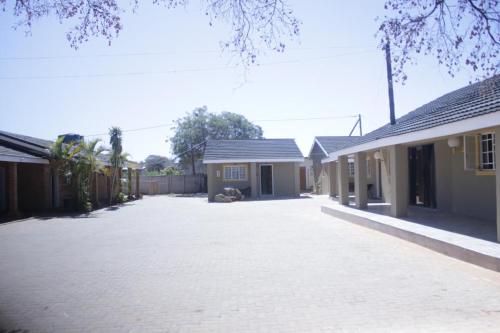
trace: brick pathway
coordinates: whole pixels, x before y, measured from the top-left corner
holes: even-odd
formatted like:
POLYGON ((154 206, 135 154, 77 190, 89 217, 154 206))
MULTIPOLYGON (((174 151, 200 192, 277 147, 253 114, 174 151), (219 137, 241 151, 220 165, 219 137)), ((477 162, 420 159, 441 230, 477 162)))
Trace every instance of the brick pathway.
POLYGON ((500 325, 500 275, 444 256, 406 242, 335 219, 319 212, 321 199, 307 199, 211 204, 202 198, 149 197, 114 211, 101 210, 89 218, 58 218, 43 220, 34 219, 0 226, 0 326, 7 331, 17 329, 33 332, 258 332, 411 331, 498 332, 500 325))

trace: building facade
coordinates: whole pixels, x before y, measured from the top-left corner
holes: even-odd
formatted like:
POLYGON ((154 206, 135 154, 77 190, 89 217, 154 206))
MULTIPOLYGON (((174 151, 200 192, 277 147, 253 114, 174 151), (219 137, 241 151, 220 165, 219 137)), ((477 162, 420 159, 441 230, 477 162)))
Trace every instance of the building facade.
POLYGON ((230 187, 239 189, 252 198, 295 197, 300 195, 300 164, 304 162, 302 154, 293 139, 260 139, 256 140, 208 140, 203 162, 207 165, 207 184, 209 201, 213 201, 216 194, 224 193, 224 188, 230 187))

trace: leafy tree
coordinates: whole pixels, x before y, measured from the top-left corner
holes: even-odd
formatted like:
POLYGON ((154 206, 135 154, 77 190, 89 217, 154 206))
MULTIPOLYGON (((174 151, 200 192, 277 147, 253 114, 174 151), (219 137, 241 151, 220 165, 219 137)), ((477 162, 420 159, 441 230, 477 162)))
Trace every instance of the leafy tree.
POLYGON ((421 54, 434 56, 440 64, 444 64, 452 77, 462 67, 470 67, 476 74, 476 78, 487 77, 497 74, 499 69, 500 35, 500 1, 494 0, 385 0, 385 9, 389 12, 382 21, 379 28, 382 48, 386 46, 387 40, 391 43, 395 65, 394 72, 395 80, 406 81, 405 66, 409 63, 414 63, 416 55, 421 54))
POLYGON ((170 139, 174 155, 178 156, 181 165, 186 166, 190 165, 193 173, 196 174, 196 159, 203 155, 204 148, 203 144, 208 136, 208 127, 207 129, 208 115, 206 106, 193 110, 191 114, 188 114, 184 117, 175 121, 175 125, 173 129, 175 131, 175 135, 170 139))
MULTIPOLYGON (((231 28, 231 35, 229 39, 222 43, 223 47, 240 55, 241 59, 247 63, 254 62, 261 46, 281 52, 285 49, 284 38, 298 35, 300 23, 294 16, 292 9, 287 5, 286 0, 200 0, 205 7, 205 13, 211 26, 217 21, 226 22, 231 28)), ((97 0, 87 1, 53 0, 12 1, 0 0, 0 11, 12 10, 12 14, 20 19, 15 27, 24 27, 27 32, 31 31, 34 23, 43 17, 54 16, 61 22, 68 21, 73 28, 67 32, 67 38, 72 48, 77 48, 92 37, 101 37, 107 40, 109 44, 115 39, 123 28, 121 16, 126 9, 134 11, 140 4, 139 0, 124 2, 129 4, 129 8, 119 5, 119 0, 97 0)), ((168 9, 187 6, 190 0, 152 0, 153 4, 162 5, 168 9)))
POLYGON ((258 138, 262 138, 263 132, 261 127, 253 124, 241 115, 229 112, 223 112, 220 114, 209 114, 207 128, 208 126, 208 133, 210 138, 215 139, 239 139, 258 138))
POLYGON ((180 170, 173 166, 170 166, 166 168, 161 170, 147 171, 146 175, 149 176, 163 176, 178 175, 182 175, 182 173, 180 170))
POLYGON ((162 170, 161 169, 161 174, 164 175, 181 175, 181 171, 175 167, 171 166, 170 166, 166 168, 162 170))
POLYGON ((253 124, 243 116, 235 113, 227 112, 222 112, 221 114, 209 113, 206 106, 197 108, 182 118, 175 121, 175 126, 171 129, 176 133, 170 138, 173 154, 179 158, 180 164, 185 167, 189 166, 194 174, 196 174, 196 160, 201 159, 204 153, 206 139, 257 139, 262 138, 263 132, 260 126, 253 124))
POLYGON ((163 156, 157 155, 149 155, 145 160, 145 167, 147 171, 159 171, 164 169, 171 163, 168 158, 163 156))

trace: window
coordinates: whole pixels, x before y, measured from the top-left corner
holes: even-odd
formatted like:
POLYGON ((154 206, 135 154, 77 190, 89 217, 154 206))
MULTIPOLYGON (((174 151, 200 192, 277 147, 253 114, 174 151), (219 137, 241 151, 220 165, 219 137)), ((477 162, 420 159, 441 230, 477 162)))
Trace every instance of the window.
POLYGON ((495 135, 492 133, 480 134, 480 170, 495 170, 495 135))
POLYGON ((348 164, 349 176, 353 177, 355 173, 355 171, 354 162, 348 162, 348 164))
POLYGON ((371 167, 370 160, 367 159, 366 162, 366 169, 367 177, 369 177, 370 179, 371 175, 371 167))
POLYGON ((224 166, 224 180, 235 181, 246 181, 247 179, 247 166, 241 165, 235 165, 231 166, 224 166))

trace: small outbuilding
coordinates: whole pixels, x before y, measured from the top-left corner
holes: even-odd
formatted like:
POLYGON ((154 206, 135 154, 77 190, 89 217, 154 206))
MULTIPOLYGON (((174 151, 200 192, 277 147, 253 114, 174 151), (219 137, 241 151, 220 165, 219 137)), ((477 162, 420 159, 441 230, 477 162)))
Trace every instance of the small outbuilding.
POLYGON ((252 198, 295 197, 300 196, 300 181, 299 170, 300 164, 304 162, 304 157, 293 139, 256 139, 252 140, 207 140, 203 163, 207 165, 207 176, 208 200, 213 202, 215 195, 224 192, 224 188, 230 187, 239 189, 248 196, 252 198))
MULTIPOLYGON (((313 189, 315 194, 327 194, 336 195, 336 171, 327 164, 323 164, 322 160, 328 157, 330 153, 339 150, 345 146, 354 144, 359 138, 358 136, 316 136, 310 150, 308 158, 312 161, 312 167, 314 180, 313 189)), ((349 179, 350 188, 355 186, 353 180, 354 174, 354 165, 353 161, 349 161, 349 179)))

